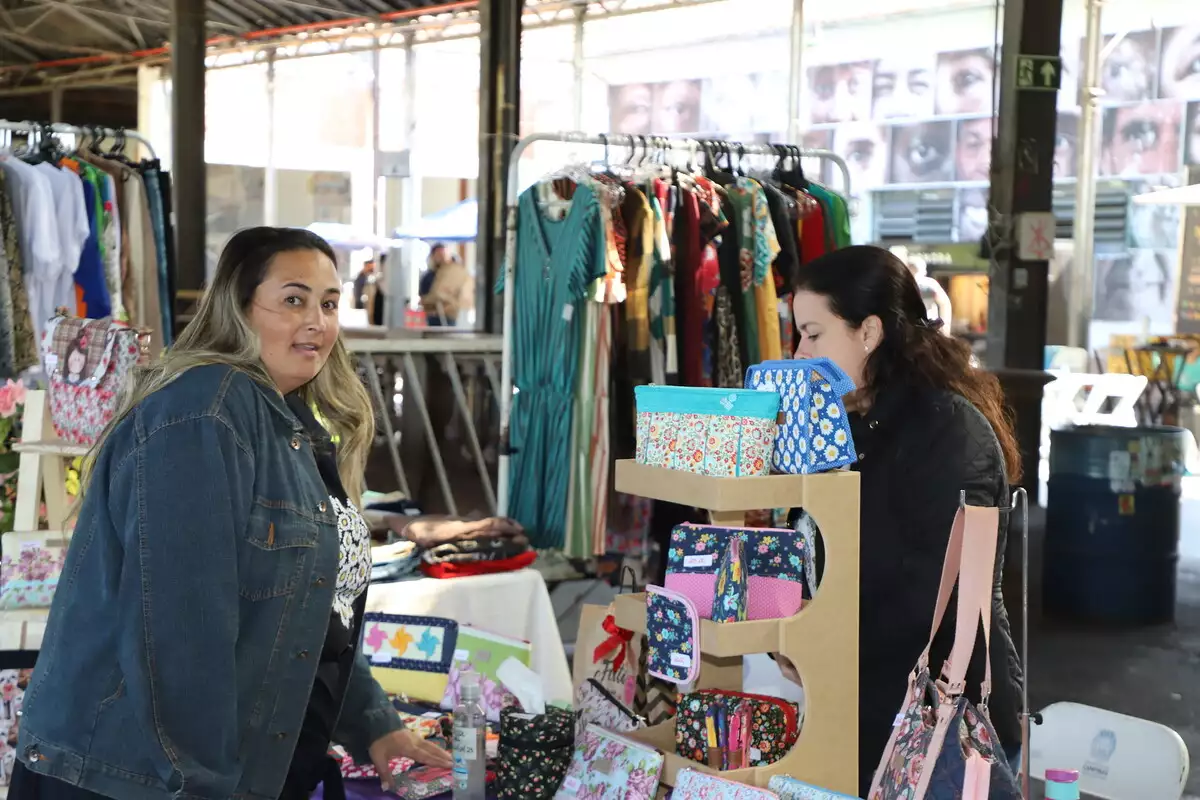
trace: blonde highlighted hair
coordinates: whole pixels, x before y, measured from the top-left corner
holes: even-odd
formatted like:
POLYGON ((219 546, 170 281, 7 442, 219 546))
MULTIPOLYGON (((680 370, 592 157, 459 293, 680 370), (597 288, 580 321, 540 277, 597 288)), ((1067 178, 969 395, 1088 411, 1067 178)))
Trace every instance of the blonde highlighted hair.
MULTIPOLYGON (((163 388, 191 368, 216 364, 229 365, 269 388, 275 386, 261 361, 259 339, 247 321, 247 312, 255 291, 264 278, 272 261, 279 253, 316 250, 336 264, 336 257, 327 241, 306 230, 289 228, 256 227, 237 232, 225 246, 218 263, 215 276, 199 304, 196 315, 173 344, 156 363, 135 369, 123 389, 116 414, 97 441, 83 465, 81 498, 85 494, 90 481, 93 461, 110 432, 145 398, 163 388)), ((374 415, 371 400, 356 371, 353 360, 339 335, 325 364, 317 377, 297 391, 338 443, 338 472, 349 498, 358 505, 364 488, 364 471, 374 435, 374 415)))

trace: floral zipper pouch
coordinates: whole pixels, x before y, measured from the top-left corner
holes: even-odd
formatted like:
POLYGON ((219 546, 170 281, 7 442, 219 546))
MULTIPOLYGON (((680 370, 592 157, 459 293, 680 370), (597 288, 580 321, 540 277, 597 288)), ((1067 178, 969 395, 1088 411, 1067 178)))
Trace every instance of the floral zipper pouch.
POLYGON ((695 680, 699 673, 700 663, 699 637, 700 633, 700 619, 694 603, 684 595, 656 586, 647 586, 647 671, 649 675, 676 684, 688 684, 695 680))
POLYGON ((653 800, 657 793, 664 763, 664 754, 651 746, 637 742, 593 724, 588 726, 577 740, 571 763, 554 800, 568 800, 572 798, 586 798, 590 800, 653 800))
POLYGON ((733 781, 689 768, 679 770, 671 800, 775 800, 776 796, 773 792, 733 781))
POLYGON ((0 541, 0 610, 49 608, 63 570, 70 534, 62 532, 33 531, 4 533, 0 541))
POLYGON ((850 796, 812 786, 792 777, 783 775, 775 775, 769 780, 768 788, 777 794, 781 800, 856 800, 850 796))
POLYGON ((743 742, 742 752, 736 760, 747 767, 761 767, 777 762, 790 750, 799 737, 800 725, 799 711, 797 705, 777 698, 731 691, 701 690, 685 695, 680 701, 676 718, 676 739, 678 754, 698 763, 708 764, 708 746, 706 736, 706 723, 710 707, 722 708, 727 719, 739 714, 750 732, 748 740, 743 742))
POLYGON ((635 714, 594 678, 589 678, 578 687, 575 694, 575 708, 577 715, 577 737, 582 735, 589 724, 595 724, 605 729, 621 733, 626 733, 643 728, 646 724, 645 720, 635 714))

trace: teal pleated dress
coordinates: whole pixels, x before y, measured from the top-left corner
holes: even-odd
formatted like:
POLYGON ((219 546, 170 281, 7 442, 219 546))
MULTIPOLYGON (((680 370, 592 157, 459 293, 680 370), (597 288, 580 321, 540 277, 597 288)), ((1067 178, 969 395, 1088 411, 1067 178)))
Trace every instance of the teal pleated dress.
POLYGON ((510 423, 510 515, 524 526, 535 548, 561 548, 564 542, 570 470, 570 448, 583 307, 591 283, 605 274, 605 235, 601 221, 599 199, 590 186, 577 186, 568 214, 561 220, 548 219, 538 206, 536 185, 525 191, 519 199, 514 287, 513 352, 513 377, 515 388, 510 423))

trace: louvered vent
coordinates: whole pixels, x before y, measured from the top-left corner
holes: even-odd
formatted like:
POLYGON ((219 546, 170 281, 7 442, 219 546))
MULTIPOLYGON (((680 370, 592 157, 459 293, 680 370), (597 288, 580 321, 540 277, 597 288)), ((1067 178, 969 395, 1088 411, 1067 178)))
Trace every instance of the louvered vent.
POLYGON ((952 241, 954 221, 954 190, 933 190, 929 191, 880 191, 874 193, 875 223, 875 240, 885 244, 890 243, 913 242, 944 243, 952 241))
MULTIPOLYGON (((1130 184, 1120 181, 1098 182, 1096 194, 1095 227, 1095 242, 1104 244, 1125 245, 1128 234, 1128 208, 1131 195, 1130 184)), ((1053 195, 1052 208, 1056 218, 1056 238, 1072 240, 1076 206, 1075 185, 1055 186, 1053 195)))

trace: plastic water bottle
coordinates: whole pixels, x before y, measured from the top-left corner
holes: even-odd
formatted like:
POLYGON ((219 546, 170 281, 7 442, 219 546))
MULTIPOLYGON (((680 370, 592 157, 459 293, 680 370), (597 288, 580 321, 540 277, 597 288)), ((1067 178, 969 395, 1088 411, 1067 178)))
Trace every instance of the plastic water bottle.
POLYGON ((478 673, 466 671, 460 674, 460 700, 454 711, 453 720, 453 800, 486 800, 486 715, 480 704, 481 691, 478 673))
POLYGON ((1046 770, 1045 779, 1045 800, 1080 800, 1079 777, 1079 772, 1075 770, 1052 770, 1046 770))

